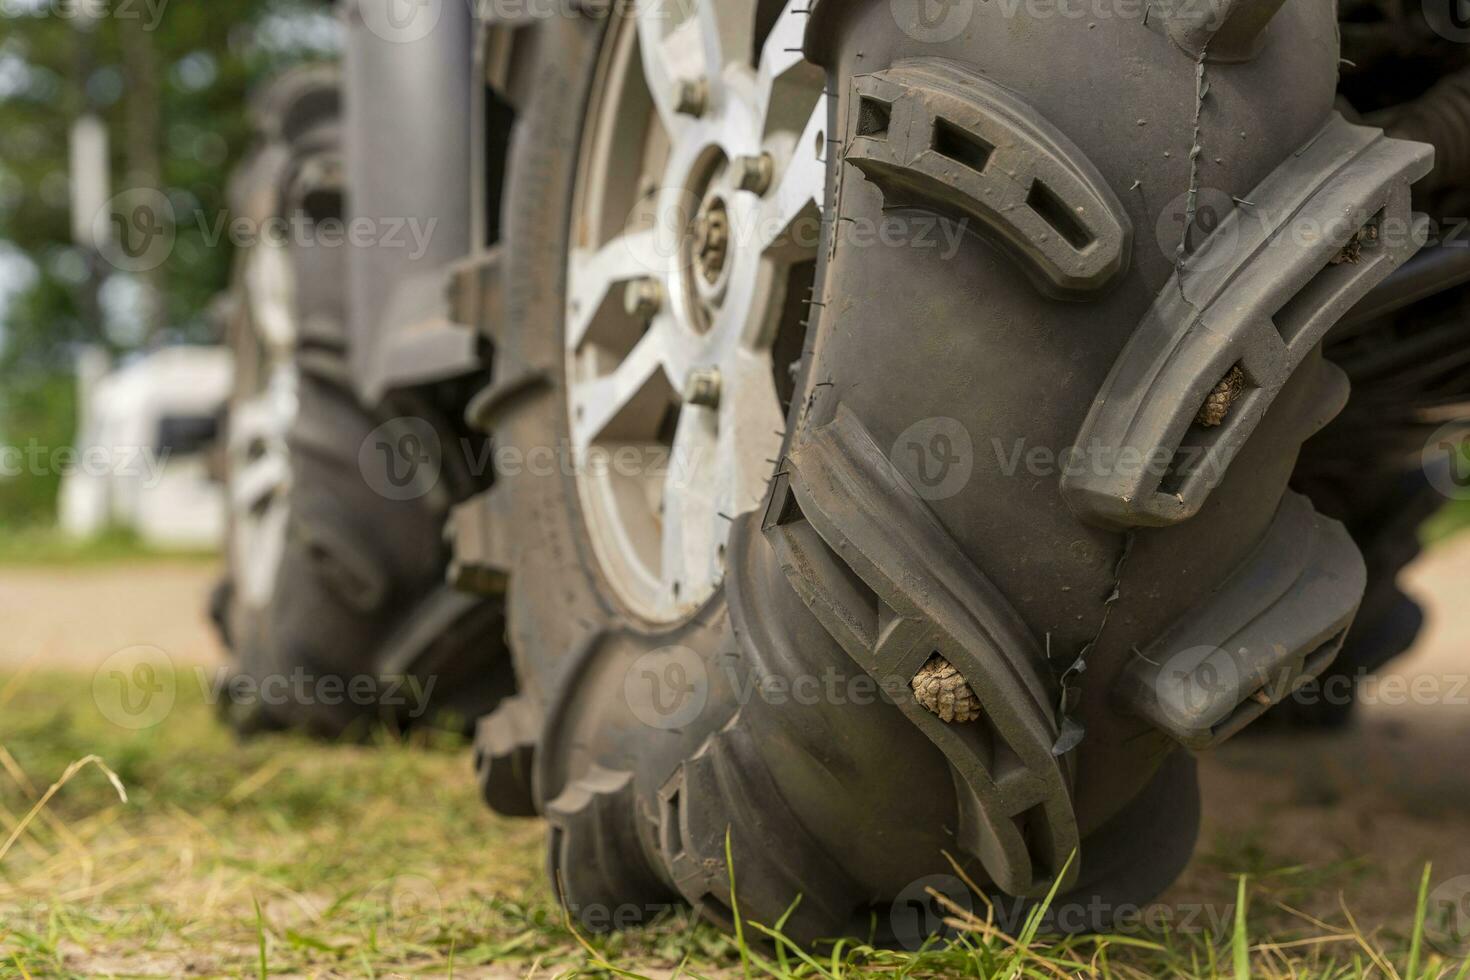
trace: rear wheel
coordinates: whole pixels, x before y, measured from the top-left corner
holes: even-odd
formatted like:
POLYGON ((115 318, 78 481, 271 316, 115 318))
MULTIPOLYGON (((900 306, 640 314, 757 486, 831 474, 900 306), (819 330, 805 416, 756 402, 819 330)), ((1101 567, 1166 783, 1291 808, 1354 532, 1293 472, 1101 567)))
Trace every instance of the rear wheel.
POLYGON ((1237 5, 1216 39, 1191 23, 1058 22, 1026 34, 993 5, 954 5, 964 23, 929 24, 914 5, 695 1, 625 19, 537 22, 531 99, 518 125, 506 198, 506 312, 485 419, 523 464, 501 475, 514 550, 509 624, 522 695, 486 723, 493 752, 485 776, 494 799, 535 754, 529 800, 550 818, 552 880, 589 925, 621 925, 680 898, 728 921, 732 853, 742 913, 773 923, 802 896, 786 927, 802 938, 869 930, 875 912, 889 939, 904 939, 904 901, 920 878, 950 873, 947 851, 992 893, 1033 901, 1062 876, 1061 929, 1105 926, 1107 909, 1155 895, 1188 859, 1198 821, 1192 762, 1179 748, 1219 742, 1332 659, 1362 592, 1363 565, 1340 527, 1285 490, 1299 445, 1341 406, 1341 380, 1316 348, 1326 325, 1408 253, 1401 247, 1346 266, 1332 261, 1348 241, 1295 241, 1278 253, 1275 221, 1349 213, 1366 222, 1406 217, 1407 184, 1428 165, 1422 153, 1334 116, 1335 18, 1331 3, 1237 5), (1233 206, 1212 236, 1197 207, 1203 186, 1261 207, 1266 223, 1233 206))
POLYGON ((342 220, 341 150, 335 74, 315 71, 284 77, 264 101, 266 145, 245 177, 243 202, 266 207, 256 220, 280 216, 305 233, 282 242, 263 240, 244 250, 237 275, 234 333, 238 385, 228 418, 229 578, 218 609, 236 662, 224 714, 242 732, 295 727, 326 736, 361 734, 380 722, 398 730, 430 722, 466 731, 505 694, 509 679, 502 641, 504 618, 500 602, 457 593, 445 582, 449 556, 442 533, 451 505, 484 488, 458 449, 461 430, 430 396, 399 394, 391 405, 370 410, 360 402, 351 384, 344 319, 344 249, 316 229, 342 220))

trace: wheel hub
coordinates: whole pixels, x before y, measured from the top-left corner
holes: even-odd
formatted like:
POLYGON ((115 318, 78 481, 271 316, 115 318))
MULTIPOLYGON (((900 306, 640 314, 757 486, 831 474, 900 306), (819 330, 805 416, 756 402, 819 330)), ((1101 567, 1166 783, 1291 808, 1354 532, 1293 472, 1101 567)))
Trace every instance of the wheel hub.
POLYGON ((794 268, 815 259, 815 249, 791 246, 793 224, 818 221, 826 182, 824 77, 799 57, 807 8, 793 1, 764 41, 755 38, 756 0, 687 0, 681 20, 658 6, 612 24, 601 57, 575 194, 565 333, 570 427, 579 497, 593 549, 610 590, 638 617, 660 625, 686 619, 715 593, 723 580, 725 544, 734 518, 759 506, 780 447, 784 413, 775 378, 790 365, 773 363, 772 348, 794 318, 787 298, 794 268))
POLYGON ((694 250, 699 271, 710 286, 719 281, 724 271, 730 246, 730 230, 728 209, 722 198, 716 197, 705 206, 697 220, 694 232, 694 250))

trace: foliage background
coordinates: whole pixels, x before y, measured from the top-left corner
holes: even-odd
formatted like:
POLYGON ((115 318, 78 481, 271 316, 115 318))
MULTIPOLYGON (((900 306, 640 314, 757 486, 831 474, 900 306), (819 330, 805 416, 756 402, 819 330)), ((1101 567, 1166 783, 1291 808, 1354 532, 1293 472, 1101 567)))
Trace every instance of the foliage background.
MULTIPOLYGON (((210 301, 226 286, 232 255, 227 237, 211 245, 207 234, 224 214, 229 173, 251 141, 249 96, 263 80, 290 64, 332 56, 336 41, 332 11, 320 0, 232 0, 227 4, 197 0, 0 0, 0 444, 62 446, 74 439, 73 360, 81 345, 96 345, 117 359, 165 342, 208 342, 220 339, 209 314, 210 301), (72 240, 69 144, 73 122, 88 109, 101 119, 109 133, 110 194, 138 188, 156 188, 168 196, 178 217, 176 245, 164 267, 140 276, 121 273, 72 240)), ((0 479, 0 528, 50 522, 59 478, 50 472, 0 479)))

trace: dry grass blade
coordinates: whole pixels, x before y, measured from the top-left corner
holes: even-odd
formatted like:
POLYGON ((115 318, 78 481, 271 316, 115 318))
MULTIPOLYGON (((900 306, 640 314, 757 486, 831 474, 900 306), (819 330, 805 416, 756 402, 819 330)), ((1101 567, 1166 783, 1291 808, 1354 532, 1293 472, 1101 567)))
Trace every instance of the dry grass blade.
POLYGON ((1348 907, 1344 896, 1339 893, 1339 904, 1348 922, 1349 927, 1356 942, 1369 958, 1385 975, 1393 980, 1401 980, 1400 976, 1391 964, 1384 959, 1381 953, 1373 947, 1368 938, 1364 935, 1351 911, 1348 907))
POLYGON ((86 766, 93 765, 102 771, 117 792, 122 803, 127 803, 127 792, 120 779, 99 756, 89 755, 71 764, 56 782, 52 784, 16 827, 4 844, 0 846, 0 862, 4 859, 16 842, 59 790, 86 766))

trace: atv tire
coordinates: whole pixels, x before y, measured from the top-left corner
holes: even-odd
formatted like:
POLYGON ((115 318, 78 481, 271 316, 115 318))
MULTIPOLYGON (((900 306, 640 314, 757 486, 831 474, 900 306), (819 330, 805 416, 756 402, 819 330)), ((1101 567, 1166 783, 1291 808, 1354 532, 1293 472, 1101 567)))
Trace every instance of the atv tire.
MULTIPOLYGON (((819 221, 814 275, 793 302, 805 324, 792 346, 783 326, 761 355, 787 410, 756 499, 736 499, 711 550, 723 571, 696 607, 657 617, 612 561, 580 456, 573 466, 503 473, 496 491, 512 538, 508 628, 521 694, 485 723, 487 795, 549 818, 551 880, 589 928, 627 925, 683 900, 728 926, 738 911, 801 939, 854 934, 901 942, 914 938, 907 910, 936 875, 958 884, 946 854, 1017 915, 1057 886, 1052 925, 1069 930, 1105 928, 1113 909, 1156 896, 1188 861, 1198 826, 1193 750, 1227 738, 1333 659, 1364 590, 1364 564, 1343 529, 1286 489, 1300 445, 1341 408, 1345 384, 1318 346, 1325 328, 1414 249, 1389 242, 1358 263, 1333 261, 1369 221, 1408 221, 1408 185, 1429 167, 1427 150, 1345 122, 1333 111, 1337 47, 1332 3, 1239 0, 1207 28, 1180 18, 1031 21, 1025 10, 961 2, 938 24, 903 2, 695 3, 694 28, 669 45, 661 28, 588 13, 521 27, 528 60, 505 197, 504 314, 482 420, 515 452, 579 444, 580 412, 611 416, 613 436, 678 446, 698 424, 741 427, 729 376, 661 376, 636 391, 678 423, 639 430, 627 413, 577 401, 581 366, 627 364, 659 329, 660 299, 679 308, 704 286, 629 263, 590 292, 567 264, 610 237, 576 209, 603 176, 587 169, 616 131, 623 162, 640 146, 637 127, 600 128, 630 29, 643 64, 721 50, 720 68, 755 61, 772 116, 802 138, 766 146, 776 164, 741 163, 742 189, 767 196, 756 215, 819 221), (1280 236, 1289 221, 1347 213, 1357 219, 1332 240, 1280 236), (781 174, 820 166, 823 191, 805 205, 781 174), (947 256, 918 239, 937 219, 964 230, 947 256), (570 330, 592 301, 596 350, 585 358, 570 330)), ((645 105, 670 132, 706 131, 748 83, 684 77, 654 68, 645 105)), ((695 189, 693 262, 706 275, 742 268, 739 196, 695 189), (709 202, 718 199, 734 230, 729 258, 711 248, 709 202)), ((683 157, 732 161, 751 149, 711 140, 683 157)), ((658 184, 630 198, 664 200, 658 184)))
MULTIPOLYGON (((243 504, 236 526, 258 513, 273 513, 281 523, 261 570, 241 548, 258 547, 264 535, 233 537, 237 570, 214 603, 236 660, 223 707, 228 720, 242 733, 291 728, 327 737, 364 736, 377 724, 398 731, 426 723, 466 732, 507 693, 508 665, 503 650, 504 618, 500 599, 467 596, 446 583, 449 554, 442 533, 452 504, 484 489, 459 441, 463 430, 430 395, 400 393, 376 411, 363 406, 352 387, 344 325, 344 248, 309 234, 284 246, 291 288, 292 347, 283 357, 294 417, 285 432, 235 433, 230 493, 243 504), (263 578, 249 589, 240 586, 247 573, 263 578)), ((257 173, 254 188, 287 217, 305 218, 308 227, 342 219, 339 110, 334 73, 285 77, 265 101, 263 133, 278 162, 263 187, 257 173)), ((252 282, 242 282, 235 344, 243 375, 238 398, 259 405, 259 364, 270 361, 253 311, 252 282)), ((236 423, 247 421, 237 405, 236 423)))

